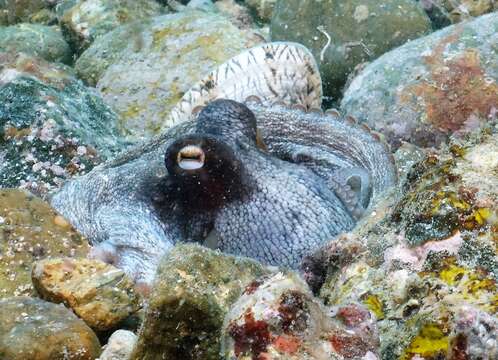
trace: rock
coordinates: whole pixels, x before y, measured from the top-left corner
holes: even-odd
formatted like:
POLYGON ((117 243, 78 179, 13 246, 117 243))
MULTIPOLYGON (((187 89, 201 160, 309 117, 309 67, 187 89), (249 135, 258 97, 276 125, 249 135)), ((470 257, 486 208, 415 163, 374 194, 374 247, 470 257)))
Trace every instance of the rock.
POLYGON ((257 15, 259 19, 265 23, 269 23, 271 20, 274 8, 278 0, 246 0, 245 2, 257 15))
POLYGON ((422 147, 438 146, 452 134, 464 134, 482 125, 496 116, 498 100, 498 49, 495 45, 498 41, 498 12, 477 18, 473 21, 451 26, 420 39, 411 42, 386 54, 367 66, 353 81, 345 93, 340 107, 346 112, 362 120, 372 128, 384 134, 394 147, 398 147, 401 141, 407 141, 422 147))
POLYGON ((28 359, 45 360, 63 359, 86 360, 93 360, 97 358, 101 350, 98 339, 95 334, 83 321, 79 319, 69 310, 62 305, 57 305, 33 298, 25 297, 13 297, 0 300, 0 358, 8 360, 24 360, 28 359))
POLYGON ((235 0, 218 0, 214 1, 210 0, 189 0, 188 4, 184 5, 176 1, 166 1, 167 4, 173 11, 178 12, 197 10, 201 10, 205 12, 219 14, 227 18, 233 25, 242 30, 249 32, 247 35, 254 37, 254 41, 260 42, 262 35, 259 28, 255 23, 249 8, 242 1, 242 3, 235 0))
POLYGON ((214 3, 215 7, 219 12, 225 16, 237 27, 242 30, 247 30, 251 29, 255 27, 253 18, 248 8, 245 6, 236 2, 235 0, 219 0, 214 3))
POLYGON ((450 359, 455 360, 468 358, 472 359, 474 358, 491 359, 498 358, 498 341, 497 337, 498 331, 498 318, 470 307, 463 307, 456 317, 456 326, 449 337, 449 342, 451 351, 450 359))
POLYGON ((125 275, 123 271, 97 260, 83 259, 57 258, 59 259, 47 259, 36 262, 33 267, 32 276, 33 285, 44 300, 59 303, 63 303, 68 306, 95 331, 103 331, 114 329, 124 320, 140 309, 140 297, 134 292, 133 282, 125 275))
POLYGON ((398 186, 403 187, 411 170, 414 166, 427 158, 427 154, 425 150, 410 143, 404 142, 397 150, 394 154, 395 162, 397 170, 398 180, 398 186))
POLYGON ((434 30, 440 29, 452 24, 448 16, 447 10, 440 4, 438 0, 417 0, 424 10, 430 19, 434 30))
POLYGON ((75 69, 79 78, 80 78, 86 83, 91 86, 96 86, 98 81, 109 67, 114 63, 119 61, 126 51, 129 46, 133 47, 128 51, 131 55, 134 49, 138 52, 142 46, 143 41, 142 34, 144 27, 151 23, 150 19, 145 19, 141 22, 137 22, 119 27, 99 38, 85 51, 80 56, 75 63, 75 69))
POLYGON ((70 224, 53 210, 46 202, 23 191, 14 189, 0 190, 0 298, 11 296, 34 295, 34 290, 31 283, 31 265, 37 260, 44 258, 67 256, 86 256, 89 250, 88 242, 72 228, 70 224))
POLYGON ((153 0, 82 0, 70 7, 68 5, 66 9, 62 14, 60 22, 68 41, 76 53, 81 54, 94 40, 121 25, 133 21, 137 21, 144 20, 152 16, 157 16, 164 12, 164 8, 160 4, 153 0))
POLYGON ((217 11, 217 7, 215 5, 212 0, 190 0, 187 5, 182 9, 184 10, 188 9, 186 8, 201 10, 209 12, 215 12, 217 11))
POLYGON ((339 98, 348 75, 357 64, 375 59, 387 51, 403 44, 409 40, 422 36, 430 31, 430 21, 420 6, 412 0, 390 0, 386 1, 366 0, 343 1, 339 0, 314 1, 310 0, 279 0, 274 9, 270 28, 272 41, 293 41, 301 43, 310 49, 318 62, 324 85, 324 93, 328 96, 332 96, 335 100, 339 98))
MULTIPOLYGON (((473 133, 464 140, 453 139, 450 145, 437 153, 430 155, 411 170, 402 193, 389 199, 351 233, 341 239, 340 249, 326 246, 316 259, 322 265, 327 259, 330 265, 324 270, 326 281, 319 294, 329 306, 359 301, 377 316, 381 341, 380 354, 382 359, 413 359, 417 358, 476 359, 482 357, 483 353, 496 354, 498 343, 496 336, 498 305, 498 255, 496 251, 496 242, 498 238, 498 175, 496 171, 498 155, 498 126, 492 125, 479 134, 473 133), (355 248, 354 256, 348 256, 350 248, 355 248)), ((308 270, 315 263, 308 259, 308 270)))
POLYGON ((444 5, 449 12, 449 16, 450 20, 454 23, 471 19, 473 17, 477 17, 498 10, 498 3, 494 0, 464 0, 450 1, 446 0, 444 5))
POLYGON ((79 0, 56 0, 55 9, 56 14, 59 24, 62 19, 63 15, 73 7, 74 7, 81 1, 79 0))
POLYGON ((49 1, 43 0, 4 0, 0 2, 0 13, 1 11, 0 22, 1 25, 11 25, 19 23, 30 23, 53 24, 56 20, 55 13, 50 8, 49 1))
POLYGON ((62 62, 68 64, 72 61, 72 53, 68 45, 65 41, 58 27, 49 26, 34 24, 19 24, 0 28, 0 51, 10 53, 26 53, 46 60, 52 62, 62 62))
POLYGON ((364 307, 354 304, 328 309, 316 299, 314 299, 306 284, 295 275, 278 273, 268 278, 257 281, 247 287, 244 293, 226 316, 223 329, 222 344, 222 355, 224 359, 270 359, 274 360, 327 359, 379 359, 376 355, 379 340, 375 325, 375 319, 364 307))
POLYGON ((39 59, 23 55, 0 53, 0 140, 0 187, 25 187, 40 195, 60 185, 63 180, 85 172, 123 147, 124 143, 119 137, 116 127, 117 117, 104 103, 94 90, 85 87, 66 67, 47 63, 39 59))
MULTIPOLYGON (((410 246, 420 246, 434 240, 444 240, 457 233, 462 233, 478 231, 481 242, 486 239, 486 233, 496 220, 493 215, 498 209, 498 194, 497 189, 498 179, 493 169, 498 163, 495 158, 498 153, 498 144, 496 136, 492 136, 476 146, 464 146, 454 142, 451 149, 454 153, 444 156, 431 156, 416 167, 409 177, 408 191, 394 210, 392 221, 403 227, 406 240, 410 246)), ((492 232, 487 234, 491 245, 492 232)), ((474 265, 485 266, 478 262, 474 265)), ((473 233, 476 238, 478 233, 473 233)))
MULTIPOLYGON (((464 313, 477 312, 482 316, 496 320, 496 306, 492 305, 497 294, 493 287, 494 281, 478 271, 465 270, 449 261, 444 263, 436 272, 413 272, 406 269, 398 269, 386 267, 373 268, 362 262, 346 267, 339 278, 335 278, 335 291, 327 293, 326 301, 332 305, 338 302, 359 300, 373 312, 379 320, 377 324, 381 338, 380 355, 382 359, 414 359, 418 356, 426 359, 445 358, 452 359, 449 355, 464 344, 469 344, 469 349, 460 352, 468 352, 468 358, 479 358, 483 349, 482 344, 488 343, 496 349, 496 334, 493 326, 480 328, 471 323, 462 326, 465 321, 464 313), (452 344, 459 336, 463 338, 460 344, 452 344), (472 336, 472 328, 476 330, 472 336)), ((326 289, 332 289, 332 284, 327 282, 326 289)))
POLYGON ((130 360, 132 352, 137 340, 137 336, 133 332, 125 330, 118 330, 113 333, 109 339, 107 344, 104 346, 103 351, 98 360, 130 360))
POLYGON ((224 316, 246 287, 256 278, 267 272, 261 265, 251 260, 230 256, 196 245, 185 244, 176 247, 164 257, 159 267, 146 310, 145 319, 140 331, 137 345, 131 359, 219 359, 220 346, 219 342, 224 316))
POLYGON ((97 87, 106 101, 120 115, 122 132, 128 134, 133 138, 149 137, 172 125, 163 121, 173 106, 180 100, 184 93, 204 75, 215 67, 254 43, 242 32, 236 28, 227 20, 219 15, 195 11, 185 11, 181 13, 157 17, 147 22, 135 23, 118 28, 95 42, 81 57, 76 64, 76 71, 86 81, 93 84, 98 80, 97 87))
POLYGON ((465 20, 469 20, 475 17, 498 10, 498 3, 493 0, 418 0, 431 19, 434 27, 439 29, 452 23, 457 23, 465 20))

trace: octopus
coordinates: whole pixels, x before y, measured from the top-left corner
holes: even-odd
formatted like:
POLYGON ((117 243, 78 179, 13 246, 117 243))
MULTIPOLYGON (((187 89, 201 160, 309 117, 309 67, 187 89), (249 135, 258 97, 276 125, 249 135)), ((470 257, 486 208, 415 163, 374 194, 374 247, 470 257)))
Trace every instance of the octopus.
POLYGON ((344 232, 351 230, 359 219, 369 212, 385 191, 396 183, 396 174, 393 159, 389 149, 377 134, 336 110, 321 111, 322 87, 318 68, 311 53, 302 45, 291 43, 268 43, 245 51, 214 70, 186 93, 167 120, 175 124, 156 137, 95 168, 88 174, 67 182, 51 199, 52 205, 89 239, 93 246, 91 255, 123 269, 138 282, 150 284, 160 258, 178 242, 194 242, 238 256, 250 257, 269 265, 297 268, 304 256, 344 232))

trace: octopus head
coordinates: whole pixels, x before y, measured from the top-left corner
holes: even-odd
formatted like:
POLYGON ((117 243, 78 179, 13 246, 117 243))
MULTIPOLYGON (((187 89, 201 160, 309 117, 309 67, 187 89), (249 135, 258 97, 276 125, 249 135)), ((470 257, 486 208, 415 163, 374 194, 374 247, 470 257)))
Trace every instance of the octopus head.
POLYGON ((198 133, 214 135, 226 142, 232 142, 241 141, 250 144, 255 144, 257 140, 258 135, 256 118, 254 114, 246 105, 232 100, 224 99, 218 99, 211 102, 202 109, 197 118, 196 128, 198 133))

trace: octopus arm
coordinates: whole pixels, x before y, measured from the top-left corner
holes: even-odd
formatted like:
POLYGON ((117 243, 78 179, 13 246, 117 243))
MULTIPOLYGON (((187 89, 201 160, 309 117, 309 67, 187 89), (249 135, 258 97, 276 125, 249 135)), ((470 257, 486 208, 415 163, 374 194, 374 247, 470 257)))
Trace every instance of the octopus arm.
POLYGON ((160 255, 168 251, 174 244, 174 240, 178 237, 173 230, 170 234, 162 222, 150 210, 145 204, 138 202, 132 205, 122 206, 101 206, 95 215, 95 227, 105 229, 100 236, 102 241, 94 243, 90 256, 112 264, 130 274, 134 274, 135 280, 139 282, 150 283, 154 275, 160 255))

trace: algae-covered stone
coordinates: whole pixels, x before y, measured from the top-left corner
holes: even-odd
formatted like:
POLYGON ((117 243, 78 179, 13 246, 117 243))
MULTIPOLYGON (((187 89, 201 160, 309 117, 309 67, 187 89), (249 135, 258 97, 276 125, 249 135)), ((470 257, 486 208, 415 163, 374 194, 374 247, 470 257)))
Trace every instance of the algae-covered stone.
MULTIPOLYGON (((422 7, 425 11, 430 19, 432 24, 432 28, 435 30, 443 28, 452 24, 448 16, 448 12, 443 5, 442 7, 438 0, 417 0, 422 7)), ((443 0, 441 1, 447 1, 443 0)))
POLYGON ((64 179, 90 170, 93 166, 122 148, 123 143, 118 134, 116 126, 117 118, 115 114, 102 100, 95 91, 86 87, 62 66, 49 64, 41 60, 21 55, 2 53, 0 57, 1 68, 0 81, 0 187, 27 187, 38 193, 43 193, 59 185, 64 179))
POLYGON ((32 295, 34 291, 31 281, 31 267, 35 261, 44 258, 67 256, 86 256, 89 250, 88 241, 78 234, 65 219, 54 211, 48 203, 22 190, 7 189, 0 191, 0 298, 9 296, 32 295))
POLYGON ((157 17, 148 22, 136 23, 119 28, 99 39, 83 54, 76 64, 77 73, 85 80, 91 82, 98 80, 97 86, 107 103, 120 115, 121 120, 120 129, 133 137, 150 136, 171 125, 164 122, 171 109, 189 88, 215 67, 254 43, 246 34, 238 29, 222 16, 198 11, 185 11, 185 12, 157 17))
POLYGON ((85 51, 80 56, 75 63, 75 69, 79 78, 89 85, 96 86, 98 82, 108 68, 113 64, 118 61, 128 53, 131 54, 136 51, 140 51, 143 45, 143 36, 142 34, 151 23, 153 19, 145 19, 142 21, 121 26, 99 38, 85 51), (127 50, 130 46, 132 48, 127 50))
POLYGON ((245 3, 255 12, 259 19, 266 23, 270 22, 273 12, 275 6, 278 0, 246 0, 245 3))
POLYGON ((55 5, 55 11, 59 22, 60 22, 64 14, 68 11, 73 7, 77 5, 80 1, 81 0, 54 0, 56 4, 55 5))
MULTIPOLYGON (((377 317, 381 340, 381 357, 385 359, 442 358, 454 359, 465 358, 477 359, 482 355, 483 343, 489 354, 496 354, 498 343, 495 330, 498 311, 498 254, 496 250, 498 234, 498 128, 493 125, 478 133, 473 133, 464 140, 453 139, 449 146, 427 158, 413 168, 401 193, 388 200, 362 221, 352 233, 341 239, 341 247, 347 249, 349 242, 356 247, 355 258, 337 251, 328 257, 332 261, 326 271, 326 280, 320 294, 327 304, 332 305, 355 301, 365 304, 377 317)), ((328 246, 323 252, 331 252, 332 247, 328 246)), ((320 261, 327 257, 321 254, 320 261)))
POLYGON ((19 53, 21 52, 39 57, 48 61, 68 63, 72 62, 72 53, 68 45, 64 39, 58 27, 49 26, 34 24, 20 24, 6 27, 0 27, 0 51, 4 52, 19 53))
MULTIPOLYGON (((196 9, 205 11, 210 12, 215 12, 217 11, 217 7, 215 5, 212 0, 190 0, 187 5, 182 6, 178 2, 178 6, 182 7, 182 9, 179 9, 180 11, 192 9, 196 9)), ((173 9, 172 10, 177 11, 179 11, 174 9, 170 5, 169 7, 173 9)))
POLYGON ((496 321, 496 299, 498 295, 495 281, 478 269, 473 269, 457 265, 453 257, 447 257, 437 266, 433 266, 431 271, 415 271, 390 265, 373 267, 362 261, 357 262, 344 268, 339 276, 330 278, 322 292, 327 304, 332 305, 346 301, 359 301, 377 316, 381 341, 380 354, 382 359, 400 359, 407 360, 419 357, 426 359, 448 358, 464 344, 465 351, 469 357, 477 359, 482 353, 482 345, 488 343, 495 354, 497 343, 495 326, 483 327, 479 330, 479 323, 473 324, 473 320, 466 322, 462 313, 470 309, 496 321), (461 337, 461 344, 451 344, 452 333, 461 337))
POLYGON ((153 0, 83 0, 78 2, 64 11, 61 18, 61 25, 68 40, 73 48, 78 54, 84 51, 94 40, 121 25, 130 22, 145 19, 149 17, 159 15, 164 12, 164 8, 157 2, 153 0))
POLYGON ((230 256, 196 245, 181 245, 176 247, 164 257, 159 267, 146 310, 145 319, 140 332, 137 346, 131 359, 219 359, 220 344, 219 340, 224 317, 230 307, 253 280, 267 272, 261 265, 254 261, 230 256))
POLYGON ((245 4, 240 3, 235 0, 217 0, 214 4, 216 10, 226 17, 238 28, 242 30, 250 30, 255 28, 254 19, 250 11, 245 4))
POLYGON ((55 14, 50 7, 50 1, 46 0, 2 0, 0 3, 0 24, 5 25, 10 25, 23 22, 47 24, 53 24, 56 19, 55 14))
POLYGON ((344 111, 364 121, 371 127, 383 133, 393 145, 398 146, 402 140, 421 146, 437 146, 443 142, 452 134, 463 134, 481 126, 496 115, 498 96, 498 13, 494 13, 477 18, 472 21, 451 26, 420 39, 411 42, 384 55, 366 67, 354 80, 345 92, 341 105, 344 111))
POLYGON ((119 323, 140 309, 140 300, 134 289, 134 284, 121 270, 97 260, 83 259, 59 258, 57 259, 47 259, 36 262, 33 267, 32 276, 33 283, 38 293, 46 300, 58 303, 62 302, 69 306, 88 325, 93 329, 99 331, 104 331, 116 328, 119 323))
POLYGON ((78 360, 93 360, 97 358, 101 351, 99 342, 96 336, 89 327, 69 310, 62 305, 57 305, 37 299, 26 297, 14 297, 0 300, 0 358, 8 360, 61 360, 65 359, 78 360))
POLYGON ((349 304, 331 309, 325 307, 318 299, 314 298, 307 286, 296 274, 277 273, 264 279, 260 279, 249 286, 235 304, 225 318, 222 340, 222 358, 227 360, 244 359, 266 359, 270 353, 272 360, 287 360, 354 359, 377 359, 376 354, 379 341, 375 323, 375 317, 365 308, 357 304, 349 304))
POLYGON ((498 358, 498 317, 490 315, 486 313, 470 307, 462 307, 456 315, 456 325, 449 337, 450 357, 451 360, 465 359, 494 359, 498 358), (489 330, 483 332, 482 329, 489 330))
POLYGON ((418 0, 431 19, 435 28, 441 28, 450 24, 472 19, 473 18, 494 11, 498 9, 498 3, 494 0, 418 0))
POLYGON ((334 0, 319 1, 309 0, 279 0, 274 9, 270 28, 272 41, 293 41, 301 43, 310 49, 317 60, 324 83, 324 93, 337 99, 346 81, 347 75, 360 63, 373 60, 387 51, 401 45, 409 40, 417 38, 430 31, 430 21, 420 6, 412 0, 389 0, 385 1, 371 0, 356 0, 352 1, 334 0))

